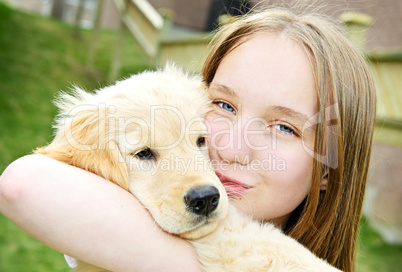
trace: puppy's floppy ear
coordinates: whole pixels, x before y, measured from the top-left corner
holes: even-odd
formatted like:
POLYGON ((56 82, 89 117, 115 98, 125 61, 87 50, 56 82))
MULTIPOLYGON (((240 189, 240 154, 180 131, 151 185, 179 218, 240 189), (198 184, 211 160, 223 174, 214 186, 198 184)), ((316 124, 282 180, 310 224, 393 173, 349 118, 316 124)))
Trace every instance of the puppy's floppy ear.
POLYGON ((77 166, 94 173, 105 178, 105 179, 109 180, 123 188, 123 189, 128 190, 128 172, 126 164, 124 161, 117 144, 114 140, 109 140, 106 144, 105 148, 95 149, 89 152, 81 151, 76 154, 74 154, 73 165, 77 166), (82 154, 85 152, 87 154, 82 154))
POLYGON ((114 134, 113 127, 109 124, 108 119, 109 113, 105 103, 96 102, 92 99, 94 96, 76 88, 75 96, 71 96, 63 94, 57 104, 60 109, 56 124, 57 133, 52 143, 45 147, 37 149, 35 153, 45 155, 60 161, 83 169, 94 173, 107 179, 128 190, 128 171, 117 144, 113 139, 114 134))
POLYGON ((126 163, 125 163, 115 142, 112 140, 107 143, 108 147, 106 149, 80 150, 67 145, 54 144, 52 143, 48 146, 36 149, 33 153, 44 155, 67 164, 75 166, 98 175, 118 185, 128 191, 128 173, 126 163))

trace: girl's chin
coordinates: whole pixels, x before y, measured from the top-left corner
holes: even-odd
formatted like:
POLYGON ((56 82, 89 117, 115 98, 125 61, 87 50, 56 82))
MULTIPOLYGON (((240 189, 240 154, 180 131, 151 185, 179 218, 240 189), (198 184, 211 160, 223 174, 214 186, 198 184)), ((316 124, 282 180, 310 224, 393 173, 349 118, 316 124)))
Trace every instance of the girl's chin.
POLYGON ((281 229, 285 226, 290 216, 290 214, 289 214, 282 216, 277 217, 273 216, 269 216, 266 214, 261 210, 256 210, 262 206, 258 206, 253 202, 248 201, 243 198, 245 196, 238 196, 236 197, 230 197, 229 199, 229 203, 236 208, 237 211, 244 215, 248 216, 252 216, 253 220, 254 220, 262 222, 270 223, 281 229))
POLYGON ((239 196, 235 197, 229 197, 229 203, 236 208, 237 211, 244 215, 253 215, 255 211, 255 207, 254 207, 253 203, 247 202, 242 201, 242 196, 239 196))

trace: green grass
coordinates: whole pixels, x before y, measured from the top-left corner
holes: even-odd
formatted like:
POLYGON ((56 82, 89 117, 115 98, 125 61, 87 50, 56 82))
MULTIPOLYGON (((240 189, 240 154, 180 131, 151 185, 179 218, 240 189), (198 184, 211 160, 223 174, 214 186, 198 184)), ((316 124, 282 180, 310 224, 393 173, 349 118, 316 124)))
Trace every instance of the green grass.
MULTIPOLYGON (((52 137, 51 123, 56 109, 51 102, 58 90, 66 90, 74 84, 81 86, 89 90, 105 85, 116 41, 116 33, 112 31, 104 31, 100 33, 95 64, 96 70, 87 68, 87 57, 89 50, 89 42, 92 36, 90 31, 82 31, 82 36, 79 40, 72 38, 72 28, 55 20, 47 19, 12 10, 1 4, 0 9, 0 123, 1 130, 0 153, 0 171, 4 170, 5 166, 18 157, 30 152, 34 147, 46 144, 52 137)), ((146 60, 131 37, 127 35, 124 40, 123 62, 120 76, 125 76, 147 68, 146 60)))
POLYGON ((384 241, 378 233, 370 227, 367 221, 364 217, 361 221, 361 225, 359 239, 357 255, 357 272, 402 272, 402 246, 390 245, 384 242, 384 241))
POLYGON ((0 213, 0 271, 7 272, 24 272, 28 271, 33 272, 64 272, 69 270, 62 254, 49 248, 35 240, 8 220, 2 215, 0 213))
MULTIPOLYGON (((44 18, 9 9, 5 4, 0 4, 0 162, 0 173, 15 159, 31 152, 33 148, 45 144, 51 140, 52 136, 51 124, 56 110, 51 102, 58 91, 68 89, 73 83, 91 90, 107 84, 107 78, 116 39, 116 33, 112 31, 101 31, 99 38, 98 49, 95 64, 95 70, 86 68, 88 50, 92 32, 83 31, 81 40, 77 40, 72 37, 72 28, 55 20, 44 18)), ((62 255, 38 242, 9 221, 0 214, 0 272, 48 272, 68 271, 67 266, 62 255)), ((363 219, 358 252, 358 272, 391 272, 402 271, 402 247, 387 245, 374 230, 363 219)), ((122 68, 120 78, 147 68, 146 60, 132 38, 127 35, 124 40, 122 68)))
MULTIPOLYGON (((17 158, 30 153, 35 147, 47 144, 52 138, 52 130, 51 126, 56 110, 52 102, 59 90, 66 90, 74 84, 81 86, 88 90, 92 90, 106 85, 117 36, 115 31, 101 31, 99 37, 98 48, 95 60, 95 69, 87 69, 87 59, 89 48, 89 42, 92 36, 91 31, 82 31, 81 40, 74 39, 72 35, 72 27, 56 20, 48 19, 14 10, 1 3, 0 5, 0 174, 7 165, 17 158)), ((9 221, 4 216, 0 215, 0 272, 26 272, 67 271, 68 268, 61 254, 45 246, 32 238, 9 221)), ((124 77, 148 68, 147 62, 137 45, 128 34, 124 38, 122 67, 119 77, 124 77)))

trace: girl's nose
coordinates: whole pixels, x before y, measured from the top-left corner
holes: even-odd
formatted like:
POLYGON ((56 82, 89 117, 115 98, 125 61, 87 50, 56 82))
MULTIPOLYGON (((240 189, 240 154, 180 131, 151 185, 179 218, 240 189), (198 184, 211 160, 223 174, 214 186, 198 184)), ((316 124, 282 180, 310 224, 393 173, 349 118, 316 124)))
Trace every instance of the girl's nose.
POLYGON ((253 119, 240 118, 234 122, 227 120, 213 129, 211 136, 211 146, 219 157, 219 158, 227 163, 236 163, 246 165, 256 157, 256 152, 268 147, 264 146, 266 135, 265 125, 264 121, 255 118, 253 119))

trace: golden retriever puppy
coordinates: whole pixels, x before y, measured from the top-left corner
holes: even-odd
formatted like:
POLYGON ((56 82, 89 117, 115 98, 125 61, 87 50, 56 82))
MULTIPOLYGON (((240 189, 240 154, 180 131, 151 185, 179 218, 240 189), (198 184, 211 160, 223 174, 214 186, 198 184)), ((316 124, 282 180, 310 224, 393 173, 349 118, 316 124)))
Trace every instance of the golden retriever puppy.
MULTIPOLYGON (((168 65, 163 71, 147 72, 133 76, 112 86, 101 89, 92 94, 76 88, 73 95, 62 94, 57 102, 60 112, 56 120, 57 133, 52 143, 45 147, 37 149, 36 153, 43 154, 60 161, 88 170, 113 182, 134 194, 149 211, 158 225, 166 231, 180 236, 192 242, 206 271, 339 271, 315 256, 311 252, 270 224, 261 224, 239 214, 228 202, 228 198, 224 189, 209 163, 207 144, 207 128, 203 118, 211 106, 206 89, 199 77, 187 75, 172 65, 168 65)), ((78 267, 73 271, 106 271, 78 261, 78 267)))

